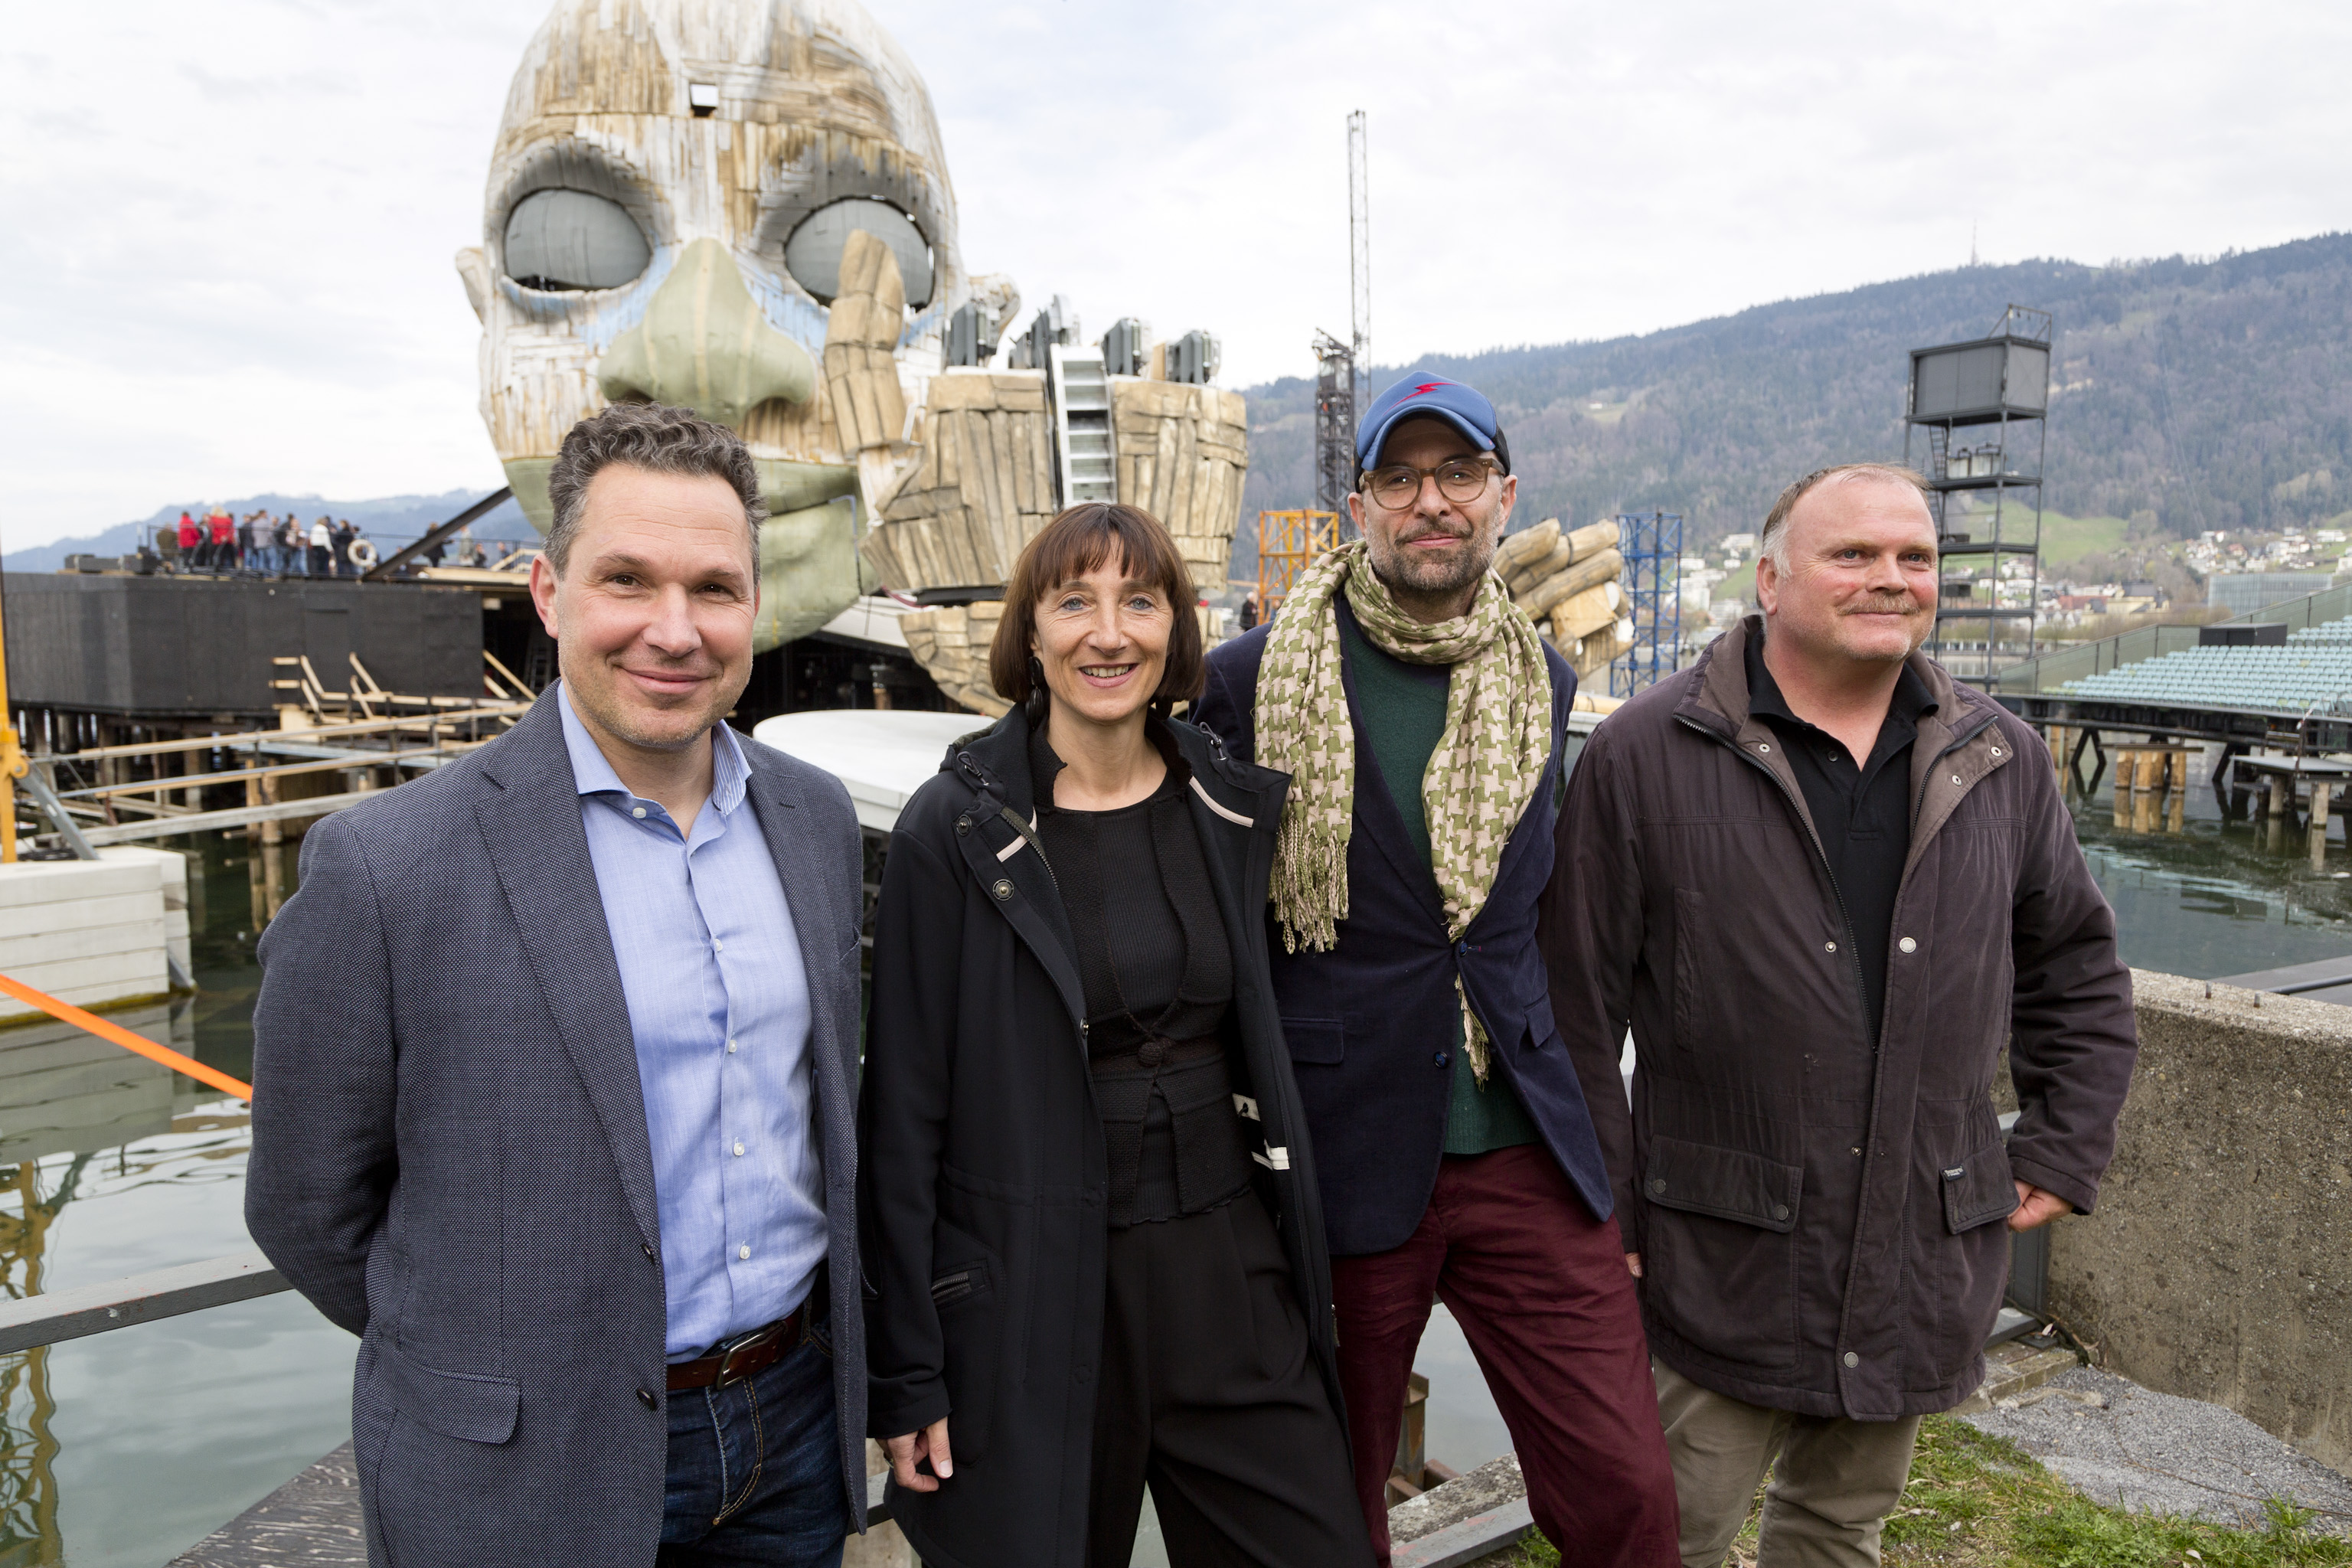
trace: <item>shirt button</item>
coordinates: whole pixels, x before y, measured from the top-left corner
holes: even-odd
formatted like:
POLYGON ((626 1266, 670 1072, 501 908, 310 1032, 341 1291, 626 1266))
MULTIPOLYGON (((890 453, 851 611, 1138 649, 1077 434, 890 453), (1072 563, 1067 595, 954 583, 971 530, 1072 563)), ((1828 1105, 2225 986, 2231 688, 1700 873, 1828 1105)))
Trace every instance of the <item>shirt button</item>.
POLYGON ((714 937, 713 942, 713 946, 714 952, 723 952, 723 941, 714 937))
POLYGON ((738 1256, 740 1259, 747 1260, 751 1256, 751 1248, 747 1244, 739 1247, 738 1256))
POLYGON ((1856 1352, 1847 1352, 1842 1357, 1843 1363, 1847 1368, 1858 1367, 1859 1358, 1856 1352))
POLYGON ((1963 782, 1961 776, 1954 773, 1951 777, 1951 783, 1955 785, 1960 785, 1963 782))
POLYGON ((1769 744, 1763 743, 1759 743, 1757 749, 1759 753, 1769 753, 1770 749, 1769 744))
POLYGON ((1897 946, 1902 952, 1908 954, 1916 952, 1917 944, 1915 939, 1906 936, 1898 942, 1897 946))
POLYGON ((655 1410, 658 1408, 658 1400, 655 1394, 648 1390, 641 1388, 636 1391, 636 1398, 647 1410, 655 1410))
POLYGON ((738 1042, 730 1037, 726 1043, 726 1050, 729 1055, 736 1053, 738 1047, 738 1042))
POLYGON ((1995 757, 1999 757, 2003 754, 2000 747, 1995 746, 1990 749, 1990 754, 1995 757))
POLYGON ((1833 953, 1837 951, 1837 945, 1834 940, 1825 941, 1824 947, 1825 952, 1833 953))
POLYGON ((1442 1068, 1447 1067, 1450 1062, 1450 1056, 1448 1052, 1441 1050, 1433 1054, 1433 1066, 1442 1068))
POLYGON ((737 1157, 742 1157, 745 1152, 745 1146, 742 1142, 739 1141, 733 1144, 733 1154, 737 1157))
POLYGON ((632 807, 631 816, 638 819, 644 819, 647 815, 646 809, 642 806, 632 807))

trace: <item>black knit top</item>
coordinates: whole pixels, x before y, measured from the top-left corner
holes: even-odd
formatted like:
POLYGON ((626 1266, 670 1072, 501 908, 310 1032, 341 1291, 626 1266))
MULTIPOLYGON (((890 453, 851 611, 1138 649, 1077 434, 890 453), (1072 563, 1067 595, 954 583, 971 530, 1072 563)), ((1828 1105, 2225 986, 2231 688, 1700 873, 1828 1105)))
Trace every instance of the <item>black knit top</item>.
POLYGON ((1168 764, 1167 777, 1148 799, 1110 812, 1070 811, 1052 805, 1053 780, 1063 765, 1039 731, 1033 731, 1030 758, 1040 837, 1067 910, 1087 1013, 1089 1065, 1108 1151, 1111 1222, 1118 1226, 1204 1212, 1230 1201, 1248 1184, 1248 1164, 1227 1065, 1225 1026, 1233 998, 1234 957, 1185 795, 1190 772, 1155 719, 1151 734, 1168 764))

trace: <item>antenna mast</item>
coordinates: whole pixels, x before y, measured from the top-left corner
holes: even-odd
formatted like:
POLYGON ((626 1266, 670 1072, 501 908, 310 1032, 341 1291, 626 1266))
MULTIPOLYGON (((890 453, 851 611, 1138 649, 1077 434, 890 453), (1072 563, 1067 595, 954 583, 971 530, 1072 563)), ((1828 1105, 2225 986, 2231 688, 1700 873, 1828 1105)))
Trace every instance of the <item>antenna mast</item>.
POLYGON ((1356 392, 1354 405, 1358 410, 1369 406, 1370 365, 1369 355, 1370 307, 1370 255, 1365 112, 1360 110, 1349 113, 1348 120, 1351 259, 1350 269, 1352 373, 1350 388, 1356 392))

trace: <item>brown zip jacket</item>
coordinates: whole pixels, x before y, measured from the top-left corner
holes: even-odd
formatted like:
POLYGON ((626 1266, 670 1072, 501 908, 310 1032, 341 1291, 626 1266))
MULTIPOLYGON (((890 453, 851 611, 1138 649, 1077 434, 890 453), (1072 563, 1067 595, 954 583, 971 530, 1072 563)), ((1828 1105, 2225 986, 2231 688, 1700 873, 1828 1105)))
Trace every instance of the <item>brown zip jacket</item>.
POLYGON ((2129 975, 2116 952, 2114 918, 2083 859, 2046 746, 2028 726, 1922 655, 1910 661, 1939 705, 1920 719, 1910 763, 1913 832, 1892 923, 1881 1033, 1873 1051, 1854 946, 1801 792, 1773 731, 1749 714, 1743 648, 1761 622, 1753 616, 1713 643, 1695 665, 1639 695, 1596 728, 1572 773, 1539 923, 1553 1007, 1608 1158, 1627 1249, 1643 1255, 1643 1312, 1654 1354, 1696 1383, 1748 1402, 1803 1414, 1879 1420, 1950 1409, 1976 1388, 2006 1281, 2014 1176, 2092 1210, 2137 1053, 2129 975), (2022 1115, 2004 1148, 1991 1094, 2004 1045, 2022 1115), (1629 1024, 1638 1054, 1630 1116, 1617 1063, 1629 1024))

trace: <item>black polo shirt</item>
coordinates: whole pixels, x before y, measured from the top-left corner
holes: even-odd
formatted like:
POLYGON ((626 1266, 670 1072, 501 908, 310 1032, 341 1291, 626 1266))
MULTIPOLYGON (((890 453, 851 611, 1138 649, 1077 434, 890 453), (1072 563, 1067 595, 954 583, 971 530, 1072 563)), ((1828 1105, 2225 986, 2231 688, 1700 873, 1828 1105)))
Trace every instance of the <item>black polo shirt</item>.
POLYGON ((1910 756, 1918 717, 1937 708, 1925 683, 1906 665, 1898 679, 1871 755, 1858 766, 1843 742, 1792 714, 1763 658, 1761 636, 1748 638, 1745 652, 1750 713, 1767 721, 1780 737, 1816 829, 1850 927, 1850 938, 1860 970, 1872 1042, 1876 1044, 1882 1021, 1893 910, 1907 856, 1910 827, 1910 756))

